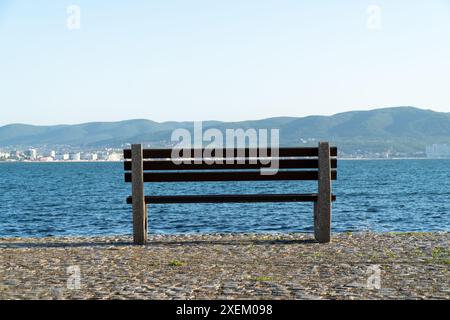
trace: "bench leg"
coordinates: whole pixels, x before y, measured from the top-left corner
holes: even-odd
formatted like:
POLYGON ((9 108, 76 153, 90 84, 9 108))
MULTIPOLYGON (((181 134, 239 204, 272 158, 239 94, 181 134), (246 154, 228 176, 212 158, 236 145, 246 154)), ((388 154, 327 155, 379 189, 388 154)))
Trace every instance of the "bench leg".
POLYGON ((141 144, 132 144, 132 193, 133 201, 132 205, 133 209, 133 244, 142 245, 146 244, 147 238, 147 206, 145 202, 143 173, 143 152, 141 144))
POLYGON ((320 206, 317 202, 314 202, 314 234, 316 241, 322 243, 326 243, 330 242, 331 236, 331 205, 320 206))
POLYGON ((318 158, 319 164, 318 169, 319 173, 318 186, 318 197, 317 202, 314 203, 314 222, 315 238, 318 242, 323 243, 330 242, 331 236, 331 173, 330 150, 329 142, 320 142, 318 149, 318 158))
POLYGON ((147 240, 147 231, 148 227, 147 216, 147 205, 143 205, 142 210, 137 210, 133 211, 133 240, 134 244, 141 245, 142 245, 146 244, 147 240))

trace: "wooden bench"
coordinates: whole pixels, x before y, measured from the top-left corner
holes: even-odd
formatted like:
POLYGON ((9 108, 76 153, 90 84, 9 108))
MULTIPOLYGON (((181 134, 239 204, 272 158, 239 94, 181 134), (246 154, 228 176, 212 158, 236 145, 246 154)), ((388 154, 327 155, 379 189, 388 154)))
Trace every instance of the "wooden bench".
MULTIPOLYGON (((279 168, 276 174, 268 175, 262 175, 259 169, 268 168, 267 158, 259 157, 255 158, 250 156, 260 153, 252 153, 258 149, 222 149, 222 155, 234 154, 233 163, 228 162, 208 164, 212 158, 196 158, 196 162, 177 164, 171 160, 172 149, 142 149, 142 145, 136 143, 129 149, 124 149, 124 156, 125 182, 132 182, 132 196, 127 198, 127 203, 132 204, 133 214, 133 234, 134 244, 146 244, 148 229, 147 204, 189 203, 262 202, 314 202, 314 230, 315 238, 318 242, 325 243, 330 241, 331 233, 331 204, 335 199, 331 189, 331 180, 337 179, 337 147, 329 147, 329 142, 320 142, 318 147, 304 148, 279 148, 277 157, 279 168), (156 195, 146 196, 144 190, 144 182, 187 182, 210 181, 272 181, 275 180, 318 180, 318 193, 304 194, 237 194, 215 195, 186 195, 160 196, 156 195)), ((203 155, 203 150, 193 150, 193 156, 198 151, 203 155)), ((267 155, 273 154, 269 148, 267 155)))

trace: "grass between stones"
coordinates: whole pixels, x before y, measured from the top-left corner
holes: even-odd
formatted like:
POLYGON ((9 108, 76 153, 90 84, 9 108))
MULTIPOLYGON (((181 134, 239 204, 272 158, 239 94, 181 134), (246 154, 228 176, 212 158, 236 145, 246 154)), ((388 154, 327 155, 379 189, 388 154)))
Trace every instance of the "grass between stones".
POLYGON ((185 264, 184 262, 176 259, 172 259, 169 263, 169 266, 178 267, 184 266, 185 264))

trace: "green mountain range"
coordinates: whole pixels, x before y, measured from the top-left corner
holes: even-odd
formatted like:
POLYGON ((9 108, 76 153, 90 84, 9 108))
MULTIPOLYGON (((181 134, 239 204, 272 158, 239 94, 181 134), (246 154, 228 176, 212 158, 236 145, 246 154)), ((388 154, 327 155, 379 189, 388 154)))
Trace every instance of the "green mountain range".
MULTIPOLYGON (((337 145, 346 154, 371 152, 371 153, 388 151, 410 155, 424 153, 426 145, 437 143, 445 143, 450 144, 450 113, 437 112, 410 107, 381 108, 369 111, 354 111, 336 114, 331 116, 281 117, 235 122, 205 121, 203 125, 204 130, 211 128, 217 128, 223 132, 227 129, 267 129, 276 128, 280 130, 280 145, 285 146, 315 145, 318 140, 327 140, 337 145)), ((65 145, 81 147, 120 147, 128 143, 145 143, 154 146, 167 146, 170 142, 170 138, 174 129, 183 128, 193 131, 193 122, 164 122, 160 123, 149 120, 128 120, 117 122, 97 122, 74 125, 38 126, 22 124, 12 124, 0 127, 0 148, 6 148, 14 146, 37 146, 65 145)))

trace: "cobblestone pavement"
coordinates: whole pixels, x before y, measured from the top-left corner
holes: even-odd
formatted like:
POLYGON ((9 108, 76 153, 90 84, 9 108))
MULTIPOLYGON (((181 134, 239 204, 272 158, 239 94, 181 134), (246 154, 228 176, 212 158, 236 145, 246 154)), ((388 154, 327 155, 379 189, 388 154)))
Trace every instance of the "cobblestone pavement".
POLYGON ((450 299, 450 233, 341 233, 334 234, 330 244, 319 244, 314 242, 310 234, 288 234, 274 235, 254 234, 152 235, 148 246, 132 246, 130 237, 46 238, 35 239, 23 238, 0 238, 0 299, 381 299, 450 299))

